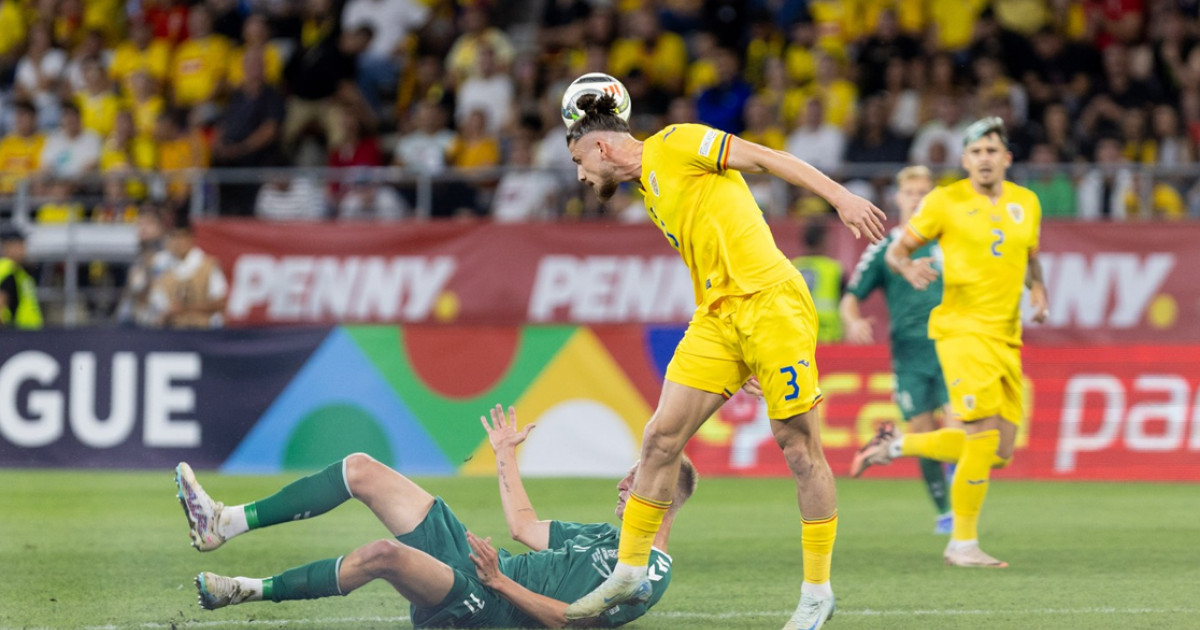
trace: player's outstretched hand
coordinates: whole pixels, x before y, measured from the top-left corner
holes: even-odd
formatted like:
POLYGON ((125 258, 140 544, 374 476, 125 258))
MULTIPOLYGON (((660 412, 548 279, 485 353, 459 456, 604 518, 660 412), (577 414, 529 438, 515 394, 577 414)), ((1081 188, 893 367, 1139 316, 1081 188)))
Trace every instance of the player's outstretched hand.
POLYGON ((745 392, 760 399, 764 397, 761 384, 755 376, 751 376, 743 385, 742 388, 745 392))
POLYGON ((933 260, 930 256, 912 260, 912 264, 903 268, 904 277, 916 290, 924 290, 928 288, 931 283, 937 279, 938 273, 932 266, 933 260))
POLYGON ((488 435, 490 444, 496 453, 504 449, 513 449, 525 440, 535 425, 530 424, 520 431, 516 429, 518 423, 515 409, 510 406, 506 415, 502 405, 498 404, 490 410, 491 422, 481 415, 480 421, 488 435))
POLYGON ((883 222, 886 218, 886 214, 880 209, 863 197, 847 192, 846 196, 833 202, 841 220, 852 232, 856 239, 865 234, 872 243, 882 240, 886 234, 883 222))
POLYGON ((872 317, 854 319, 847 323, 845 337, 850 344, 857 345, 868 345, 874 343, 873 332, 872 317))
POLYGON ((502 576, 498 563, 498 554, 490 542, 491 538, 481 539, 468 530, 467 539, 472 551, 469 557, 475 565, 477 574, 480 580, 485 586, 494 587, 502 576))

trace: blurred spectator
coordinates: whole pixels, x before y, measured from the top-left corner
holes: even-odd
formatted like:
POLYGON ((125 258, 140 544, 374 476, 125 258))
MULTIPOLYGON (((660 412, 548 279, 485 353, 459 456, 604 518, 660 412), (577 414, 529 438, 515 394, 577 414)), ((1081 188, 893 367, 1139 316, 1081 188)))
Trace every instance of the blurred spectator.
POLYGON ((1193 147, 1181 127, 1178 114, 1175 108, 1168 104, 1161 104, 1154 107, 1152 114, 1152 130, 1154 150, 1154 163, 1164 166, 1174 167, 1190 164, 1195 161, 1193 147))
POLYGON ((267 182, 258 191, 254 206, 254 215, 260 219, 283 221, 293 220, 312 221, 324 219, 326 215, 324 192, 311 178, 302 176, 293 178, 279 177, 267 182))
POLYGON ((978 18, 985 6, 985 2, 978 0, 929 0, 928 5, 928 16, 931 21, 930 30, 935 48, 940 51, 957 52, 967 48, 971 42, 978 18))
POLYGON ((959 101, 954 96, 944 95, 938 97, 935 103, 935 117, 921 127, 915 136, 909 151, 909 163, 933 166, 939 163, 934 161, 931 155, 933 145, 938 145, 946 152, 944 162, 956 165, 959 161, 964 128, 959 101))
POLYGON ((801 122, 787 138, 787 151, 823 171, 830 173, 837 171, 842 164, 846 143, 846 139, 842 130, 826 121, 823 110, 823 105, 819 99, 813 98, 808 102, 801 122))
POLYGON ((39 158, 39 167, 41 171, 59 178, 79 178, 94 170, 100 157, 101 149, 101 139, 96 133, 82 128, 80 112, 76 104, 65 100, 60 106, 61 116, 61 124, 59 128, 48 135, 39 158))
POLYGON ((814 88, 815 98, 821 98, 826 122, 844 131, 850 126, 856 115, 858 95, 858 88, 850 81, 840 76, 841 70, 837 61, 830 54, 822 53, 816 56, 816 74, 814 88))
POLYGON ((641 8, 626 15, 622 21, 622 36, 610 47, 609 64, 609 73, 620 79, 635 68, 640 68, 647 76, 651 83, 661 87, 669 93, 680 93, 688 59, 686 42, 679 34, 661 30, 658 17, 652 8, 641 8))
POLYGON ((37 172, 40 168, 40 158, 46 138, 37 130, 37 111, 33 104, 26 100, 18 100, 14 105, 14 129, 0 141, 0 194, 11 194, 15 192, 17 184, 28 175, 37 172))
POLYGON ((888 66, 894 61, 905 62, 916 57, 919 51, 918 43, 912 38, 900 31, 894 10, 885 8, 879 15, 874 32, 864 41, 858 52, 857 59, 860 75, 860 85, 863 95, 871 95, 885 88, 885 76, 888 66))
POLYGON ((352 31, 367 28, 371 34, 370 44, 357 59, 358 78, 360 89, 371 105, 379 112, 381 97, 394 91, 403 60, 408 52, 408 35, 422 26, 428 17, 429 12, 427 6, 416 0, 349 0, 342 11, 342 26, 345 31, 352 31))
POLYGON ((170 83, 172 102, 175 107, 188 108, 203 104, 210 104, 221 96, 225 86, 230 59, 231 48, 228 40, 212 32, 212 16, 206 5, 195 5, 188 12, 188 38, 176 47, 171 68, 170 83))
POLYGON ((66 53, 59 49, 53 47, 50 26, 43 21, 30 25, 28 49, 16 66, 15 85, 17 96, 32 101, 38 110, 38 121, 43 129, 50 129, 58 124, 59 84, 67 59, 66 53))
MULTIPOLYGON (((377 138, 373 135, 364 134, 361 123, 353 116, 344 111, 335 114, 342 132, 337 135, 341 144, 331 146, 328 151, 327 165, 332 168, 365 167, 375 167, 383 164, 383 157, 379 147, 377 138)), ((342 181, 332 181, 329 186, 331 195, 335 203, 340 199, 342 181)))
POLYGON ((500 29, 491 25, 487 10, 487 5, 483 3, 466 3, 459 20, 461 34, 454 42, 446 56, 446 69, 455 81, 461 82, 470 77, 485 74, 483 56, 484 51, 490 51, 493 57, 492 62, 499 72, 506 72, 514 57, 514 48, 507 35, 500 29))
POLYGON ((189 4, 187 0, 141 0, 142 8, 147 22, 151 25, 154 38, 166 41, 170 46, 175 46, 188 37, 189 33, 189 4))
POLYGON ((210 163, 209 151, 204 141, 197 132, 187 129, 186 114, 180 110, 168 110, 159 115, 154 136, 158 149, 159 168, 165 173, 166 195, 171 210, 177 210, 189 201, 191 193, 190 178, 185 169, 206 169, 210 163))
POLYGON ((152 288, 149 300, 151 308, 160 315, 159 325, 179 329, 216 328, 223 326, 223 313, 229 285, 217 261, 195 245, 194 235, 190 225, 184 224, 176 227, 168 234, 166 249, 172 257, 171 267, 159 277, 152 288))
POLYGON ((425 174, 434 175, 443 172, 448 164, 450 151, 455 142, 455 135, 445 123, 445 113, 434 102, 422 101, 417 103, 413 118, 414 130, 399 139, 395 149, 394 164, 425 174))
POLYGON ((81 43, 85 32, 83 18, 83 0, 55 0, 53 11, 46 11, 44 7, 39 7, 42 19, 52 19, 53 35, 54 41, 65 49, 72 50, 81 43))
POLYGON ((339 203, 337 209, 338 218, 342 220, 368 220, 387 221, 400 220, 411 214, 409 206, 392 186, 367 180, 362 180, 351 183, 339 203))
POLYGON ((1053 148, 1060 161, 1065 162, 1071 162, 1082 156, 1067 108, 1060 104, 1053 104, 1046 108, 1043 115, 1042 129, 1045 142, 1053 148))
POLYGON ((47 182, 46 187, 45 201, 38 207, 35 218, 36 222, 40 224, 78 223, 84 219, 84 205, 74 198, 75 187, 69 179, 52 179, 47 182))
POLYGON ((129 76, 130 94, 126 102, 132 114, 137 134, 149 136, 153 134, 159 115, 165 110, 165 101, 153 88, 151 79, 148 74, 142 71, 137 71, 129 76))
POLYGON ((1121 135, 1124 141, 1124 146, 1122 152, 1125 159, 1132 163, 1153 164, 1156 160, 1156 146, 1153 140, 1149 135, 1146 112, 1138 107, 1124 110, 1120 123, 1121 129, 1121 135))
POLYGON ((167 81, 171 60, 171 50, 169 42, 164 39, 155 39, 150 24, 142 19, 134 18, 131 23, 129 39, 119 44, 114 51, 109 71, 111 78, 118 83, 127 94, 133 94, 132 77, 141 72, 156 84, 161 85, 167 81))
POLYGON ((244 79, 243 70, 243 59, 248 54, 256 54, 262 57, 264 71, 264 79, 267 84, 277 87, 281 85, 283 69, 282 55, 278 47, 270 41, 271 37, 270 27, 265 16, 261 14, 252 14, 246 18, 241 29, 241 37, 242 45, 234 49, 230 57, 228 83, 231 88, 241 87, 244 79))
POLYGON ((498 222, 520 222, 540 219, 553 218, 556 214, 557 200, 559 189, 557 180, 552 174, 541 170, 531 170, 533 163, 533 155, 531 143, 526 139, 519 139, 512 144, 507 166, 514 170, 508 170, 501 179, 494 196, 491 211, 492 218, 498 222))
POLYGON ((741 77, 736 53, 728 49, 716 49, 714 53, 717 76, 717 84, 701 92, 696 101, 697 114, 701 122, 715 128, 734 134, 741 133, 744 125, 742 117, 746 102, 752 94, 751 88, 741 77))
POLYGON ((1031 48, 1033 56, 1022 76, 1022 81, 1029 95, 1032 118, 1040 118, 1044 108, 1053 103, 1065 103, 1073 110, 1078 110, 1092 89, 1093 76, 1099 74, 1099 56, 1090 48, 1067 40, 1052 27, 1044 27, 1033 37, 1031 48))
POLYGON ((99 65, 103 77, 107 80, 108 68, 112 56, 111 52, 104 48, 104 43, 101 33, 95 30, 90 30, 85 33, 83 41, 71 54, 65 66, 62 74, 64 86, 69 93, 76 93, 84 91, 88 88, 88 82, 86 76, 86 67, 93 62, 99 65))
POLYGON ((1024 124, 1027 119, 1028 109, 1028 97, 1023 87, 1004 74, 1005 70, 1000 60, 994 57, 987 56, 974 59, 972 66, 977 87, 975 96, 978 102, 985 103, 998 99, 1008 100, 1009 118, 1005 120, 1007 128, 1011 130, 1024 124))
POLYGON ((123 324, 152 327, 160 325, 162 314, 155 311, 150 299, 151 291, 156 285, 159 279, 173 264, 172 255, 164 249, 165 226, 159 213, 151 210, 139 214, 137 218, 138 257, 127 273, 125 286, 117 313, 117 320, 123 324))
POLYGON ((1133 172, 1123 154, 1120 140, 1112 137, 1100 138, 1096 145, 1093 157, 1094 165, 1080 180, 1078 188, 1078 211, 1080 218, 1092 220, 1101 219, 1125 219, 1127 214, 1126 198, 1135 197, 1133 172))
POLYGON ((8 76, 14 69, 27 36, 28 24, 21 3, 16 0, 2 0, 0 4, 0 76, 8 76))
MULTIPOLYGON (((500 146, 498 137, 488 132, 486 125, 486 117, 483 110, 473 110, 460 126, 448 153, 450 164, 456 169, 467 172, 476 171, 471 175, 500 165, 500 146)), ((474 180, 462 185, 451 184, 450 202, 454 205, 450 208, 452 215, 459 216, 469 213, 480 214, 489 205, 486 200, 494 180, 474 180)))
POLYGON ((414 71, 404 73, 397 95, 397 119, 403 128, 408 128, 411 123, 410 119, 418 101, 430 101, 449 111, 454 111, 456 98, 454 86, 444 71, 441 58, 433 55, 425 55, 416 59, 414 71))
POLYGON ((1098 48, 1105 49, 1112 45, 1133 43, 1141 34, 1144 22, 1144 0, 1084 0, 1082 4, 1084 9, 1086 21, 1086 35, 1098 48))
POLYGON ((33 330, 43 328, 43 319, 37 296, 36 284, 25 267, 27 252, 25 233, 13 225, 0 227, 0 327, 33 330))
POLYGON ((548 0, 543 3, 538 35, 540 48, 552 52, 565 48, 570 48, 582 41, 584 34, 584 25, 592 10, 590 3, 585 0, 548 0))
POLYGON ((145 197, 146 187, 143 180, 157 167, 158 157, 154 142, 151 137, 136 133, 131 112, 123 109, 116 117, 113 131, 105 140, 101 150, 99 165, 100 172, 110 175, 119 180, 126 181, 128 194, 134 198, 141 199, 145 197))
MULTIPOLYGON (((262 57, 252 52, 243 57, 244 83, 232 95, 216 130, 212 152, 213 166, 242 168, 279 166, 284 162, 280 148, 280 133, 285 115, 283 98, 276 89, 264 83, 262 57)), ((253 207, 253 184, 232 183, 221 187, 222 212, 238 215, 250 215, 253 207)))
POLYGON ((922 96, 909 80, 912 67, 924 67, 920 60, 907 63, 900 59, 892 59, 886 66, 884 77, 884 96, 888 114, 888 127, 895 135, 908 139, 912 137, 919 127, 921 120, 922 96))
POLYGON ((137 221, 139 216, 139 208, 137 204, 130 196, 126 184, 121 177, 110 177, 105 179, 102 200, 92 208, 90 215, 90 221, 94 223, 132 223, 137 221))
POLYGON ((1031 150, 1030 161, 1032 168, 1031 177, 1024 185, 1036 194, 1041 204, 1043 218, 1074 218, 1076 214, 1075 184, 1068 175, 1055 167, 1061 160, 1051 145, 1042 143, 1034 145, 1031 150))
POLYGON ((289 155, 294 154, 300 139, 313 125, 318 126, 327 144, 338 144, 336 122, 329 118, 333 103, 362 98, 355 83, 355 56, 366 47, 368 36, 357 30, 339 34, 329 0, 307 0, 302 43, 292 54, 283 72, 289 92, 282 138, 284 150, 289 155))
POLYGON ((113 131, 118 110, 122 108, 120 100, 110 88, 107 75, 97 59, 86 59, 82 65, 85 88, 74 95, 75 101, 80 111, 81 123, 85 129, 95 132, 99 137, 104 137, 113 131))
POLYGON ((771 111, 765 100, 760 96, 755 95, 748 98, 744 106, 744 115, 745 127, 740 135, 744 139, 777 150, 781 150, 785 148, 787 138, 783 128, 772 115, 771 111))
POLYGON ((462 126, 469 115, 477 110, 484 113, 488 134, 498 134, 503 129, 508 129, 512 123, 513 109, 514 85, 512 79, 497 62, 495 53, 485 45, 477 48, 478 68, 476 72, 461 82, 456 95, 456 106, 455 117, 457 126, 462 126))
POLYGON ((845 161, 850 162, 883 162, 900 163, 906 161, 908 154, 908 142, 894 135, 888 127, 886 101, 882 95, 867 98, 860 111, 860 119, 857 130, 845 149, 845 161))

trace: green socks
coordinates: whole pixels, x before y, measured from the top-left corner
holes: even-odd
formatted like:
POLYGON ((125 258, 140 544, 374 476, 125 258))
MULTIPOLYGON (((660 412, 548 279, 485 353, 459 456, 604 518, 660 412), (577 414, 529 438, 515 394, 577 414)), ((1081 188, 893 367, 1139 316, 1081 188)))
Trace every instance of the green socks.
POLYGON ((338 583, 338 571, 343 557, 325 559, 291 569, 263 581, 263 599, 277 602, 291 600, 311 599, 342 595, 338 583))
POLYGON ((297 480, 287 485, 269 497, 245 505, 246 521, 250 529, 269 526, 284 522, 304 519, 326 513, 352 497, 343 475, 343 461, 337 461, 320 472, 297 480))
POLYGON ((944 468, 942 462, 926 458, 919 458, 919 464, 922 476, 929 494, 936 506, 939 514, 946 514, 949 510, 949 499, 944 468))

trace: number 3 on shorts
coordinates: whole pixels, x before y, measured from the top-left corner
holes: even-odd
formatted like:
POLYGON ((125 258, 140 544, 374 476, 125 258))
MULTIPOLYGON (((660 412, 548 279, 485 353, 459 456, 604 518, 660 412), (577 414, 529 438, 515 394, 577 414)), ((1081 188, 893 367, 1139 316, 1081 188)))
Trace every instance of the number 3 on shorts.
POLYGON ((780 373, 788 376, 787 385, 791 388, 790 392, 784 398, 784 400, 793 400, 799 397, 799 388, 797 382, 797 372, 794 366, 786 366, 780 369, 780 373))

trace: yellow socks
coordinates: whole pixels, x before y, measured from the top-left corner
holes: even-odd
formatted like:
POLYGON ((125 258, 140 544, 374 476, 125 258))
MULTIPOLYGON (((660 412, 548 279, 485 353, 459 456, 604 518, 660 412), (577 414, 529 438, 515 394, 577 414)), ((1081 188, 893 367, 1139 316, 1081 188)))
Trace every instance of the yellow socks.
POLYGON ((817 520, 802 520, 802 550, 804 579, 805 583, 822 584, 829 581, 832 555, 837 529, 837 516, 836 511, 832 516, 817 520))
POLYGON ((952 540, 959 541, 976 540, 978 536, 977 531, 978 518, 987 493, 991 468, 998 459, 996 453, 1000 441, 999 430, 989 430, 968 436, 965 440, 962 456, 959 460, 951 489, 951 504, 954 517, 952 540))
POLYGON ((619 542, 618 561, 634 567, 647 567, 653 542, 671 502, 667 501, 663 502, 650 499, 631 493, 625 508, 619 542))
POLYGON ((932 432, 909 434, 904 434, 900 447, 900 455, 905 456, 917 456, 944 462, 958 462, 962 455, 966 436, 964 430, 957 428, 944 428, 932 432))

